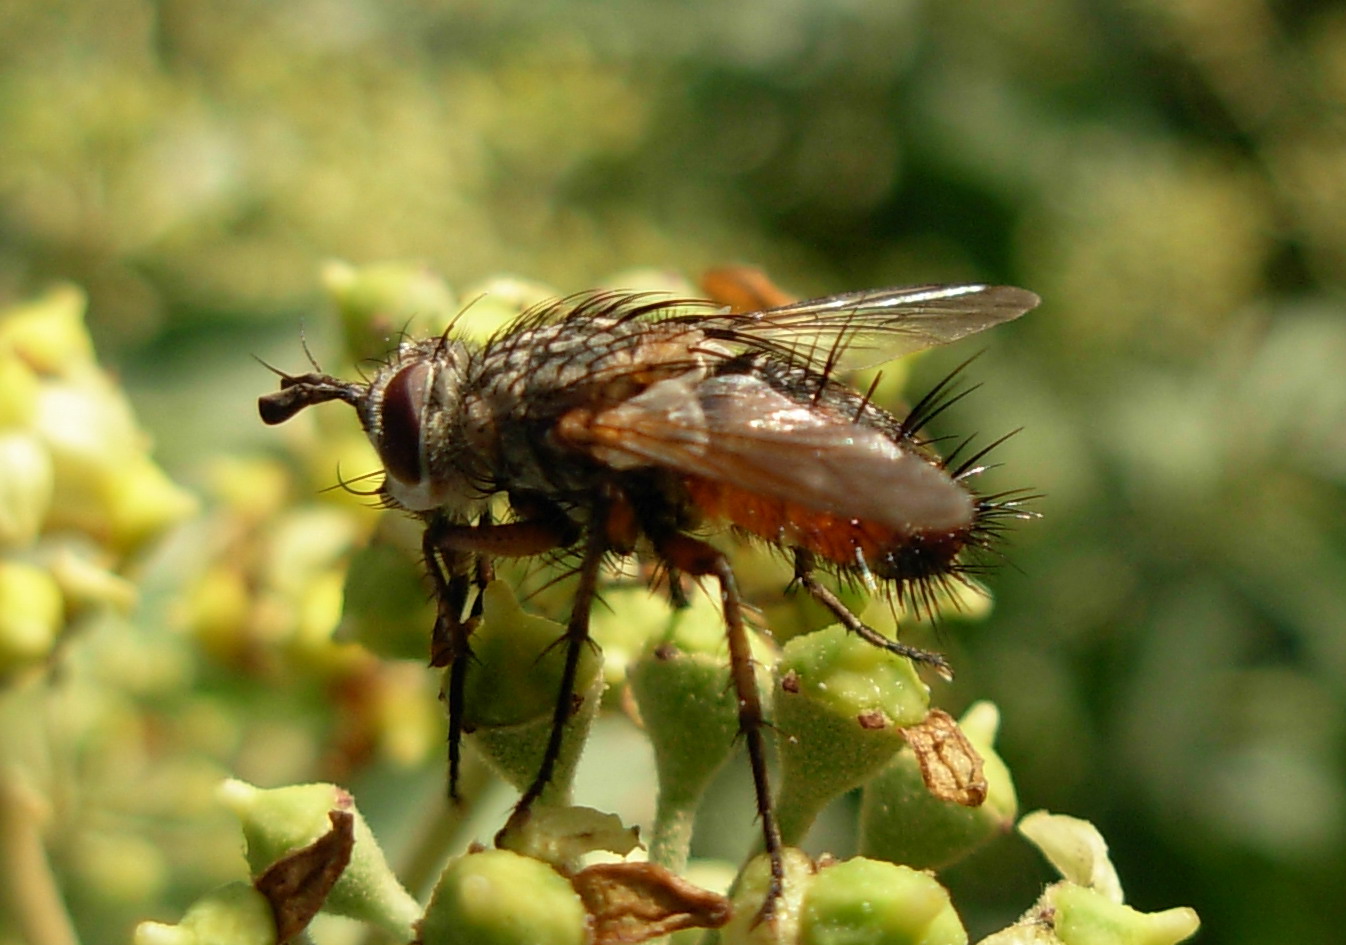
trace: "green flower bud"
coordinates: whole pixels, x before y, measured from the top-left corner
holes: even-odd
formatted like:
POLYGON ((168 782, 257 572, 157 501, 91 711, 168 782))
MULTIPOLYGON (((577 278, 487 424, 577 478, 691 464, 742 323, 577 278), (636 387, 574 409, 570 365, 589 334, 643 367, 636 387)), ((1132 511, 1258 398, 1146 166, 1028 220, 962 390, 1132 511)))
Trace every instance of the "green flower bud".
POLYGON ((246 854, 251 872, 257 877, 284 855, 308 845, 330 830, 329 810, 347 810, 354 814, 354 846, 349 864, 322 906, 325 912, 370 922, 405 940, 410 938, 420 907, 394 876, 368 826, 347 793, 334 785, 317 783, 263 790, 232 778, 222 784, 219 793, 220 801, 241 819, 246 846, 246 854))
POLYGON ((670 609, 666 596, 642 586, 618 587, 604 590, 602 607, 595 608, 591 616, 590 634, 603 652, 603 675, 608 687, 604 698, 609 706, 615 705, 624 691, 630 666, 637 657, 646 650, 649 641, 667 629, 670 621, 670 609))
POLYGON ((455 322, 455 330, 461 337, 483 342, 513 322, 521 312, 531 307, 554 299, 561 295, 554 287, 541 282, 509 276, 497 276, 468 288, 462 295, 469 303, 455 322))
POLYGON ((36 413, 37 400, 41 384, 39 376, 17 351, 0 341, 0 429, 21 428, 30 425, 36 413))
POLYGON ((199 504, 195 496, 175 484, 148 455, 139 453, 125 457, 106 479, 105 486, 106 517, 109 525, 111 542, 119 549, 132 549, 197 511, 199 504))
POLYGON ((111 606, 123 614, 130 612, 139 600, 139 591, 135 583, 105 567, 107 556, 83 542, 57 540, 44 549, 43 559, 60 587, 69 609, 77 614, 81 607, 111 606))
POLYGON ((1175 945, 1194 935, 1200 925, 1198 915, 1191 908, 1175 908, 1155 913, 1143 913, 1115 901, 1098 891, 1065 881, 1049 887, 1042 900, 1055 910, 1053 924, 1061 945, 1175 945))
MULTIPOLYGON (((474 660, 468 671, 465 692, 465 724, 475 745, 502 777, 521 791, 531 783, 538 770, 549 736, 565 657, 564 626, 523 611, 509 585, 497 579, 484 590, 482 622, 472 637, 474 660)), ((550 803, 564 803, 587 732, 600 703, 602 690, 601 657, 587 644, 580 655, 574 691, 582 701, 567 723, 560 759, 543 799, 550 803)))
POLYGON ((930 875, 899 865, 861 857, 821 868, 805 890, 800 922, 799 945, 959 945, 966 945, 968 937, 945 889, 930 875))
POLYGON ((418 941, 423 945, 582 945, 588 941, 588 923, 583 904, 568 880, 545 863, 505 850, 488 850, 465 855, 453 861, 441 875, 419 927, 418 941))
POLYGON ((346 350, 352 362, 383 357, 403 333, 412 338, 432 336, 443 331, 455 313, 456 305, 452 292, 441 278, 422 264, 403 262, 386 262, 357 267, 338 261, 332 261, 323 266, 322 279, 328 293, 338 306, 344 331, 346 350))
POLYGON ((83 322, 87 301, 84 291, 69 284, 56 286, 35 300, 0 312, 0 349, 13 349, 39 374, 67 376, 94 364, 94 354, 92 342, 83 322))
POLYGON ((247 883, 234 882, 210 892, 188 908, 180 923, 173 925, 151 922, 139 923, 133 934, 133 945, 276 945, 276 926, 271 906, 264 896, 247 883))
POLYGON ((14 431, 0 434, 0 548, 26 548, 36 540, 46 519, 54 491, 54 477, 50 455, 41 442, 29 432, 14 431))
MULTIPOLYGON (((658 805, 650 849, 650 860, 677 872, 686 864, 696 810, 709 782, 734 750, 738 726, 738 703, 729 675, 723 619, 718 607, 706 595, 694 595, 690 608, 672 613, 666 635, 653 644, 629 667, 628 681, 644 727, 654 750, 659 788, 658 805)), ((759 680, 765 683, 765 669, 759 680)), ((758 666, 770 665, 765 659, 758 666)))
POLYGON ((291 474, 284 464, 273 458, 220 456, 210 459, 207 471, 210 493, 227 511, 230 516, 248 524, 262 523, 278 517, 284 510, 290 498, 291 474))
POLYGON ((97 890, 102 901, 132 904, 153 901, 162 896, 170 875, 170 867, 162 849, 144 837, 121 831, 88 830, 78 836, 70 853, 70 869, 79 875, 86 889, 97 890))
POLYGON ((1156 913, 1142 913, 1124 905, 1121 887, 1107 853, 1107 845, 1093 824, 1076 818, 1039 811, 1023 817, 1019 829, 1067 879, 1048 887, 1037 902, 1016 924, 984 940, 982 945, 1175 945, 1193 935, 1199 927, 1198 915, 1190 908, 1175 908, 1156 913))
POLYGON ((617 815, 579 806, 536 807, 518 830, 506 838, 505 848, 523 855, 546 862, 564 870, 574 869, 587 854, 600 851, 625 857, 639 845, 638 828, 625 826, 617 815))
POLYGON ((970 707, 958 726, 981 757, 987 787, 986 800, 975 808, 935 797, 927 788, 915 752, 904 747, 892 764, 866 785, 863 791, 860 822, 860 851, 866 855, 922 869, 940 869, 960 859, 988 841, 1011 830, 1017 810, 1017 797, 1009 770, 992 746, 999 726, 999 711, 989 702, 979 702, 970 707))
POLYGON ((1019 832, 1037 847, 1067 881, 1093 889, 1117 904, 1124 900, 1119 878, 1109 857, 1106 841, 1092 823, 1079 818, 1042 811, 1036 811, 1024 816, 1018 826, 1019 832))
POLYGON ((787 843, 800 842, 820 810, 833 798, 863 782, 890 761, 905 743, 898 728, 918 723, 928 712, 928 690, 908 659, 892 655, 835 625, 788 642, 778 667, 782 680, 774 702, 781 768, 781 785, 778 804, 782 835, 787 843))
POLYGON ((47 570, 18 561, 0 560, 0 676, 40 663, 48 656, 64 623, 64 602, 58 584, 47 570))
POLYGON ((1011 926, 990 935, 980 940, 976 945, 1060 945, 1060 940, 1050 925, 1044 922, 1035 907, 1029 914, 1011 926))
POLYGON ((429 652, 429 631, 436 619, 435 604, 427 598, 423 568, 400 548, 383 541, 376 541, 355 553, 345 574, 342 615, 337 637, 344 641, 358 642, 383 658, 425 660, 429 652))
POLYGON ((242 662, 253 643, 247 630, 253 604, 253 591, 247 574, 233 561, 212 565, 197 577, 185 594, 178 613, 182 624, 189 629, 206 653, 213 659, 226 665, 242 662))
POLYGON ((174 484, 147 456, 143 438, 121 393, 101 375, 89 374, 76 381, 44 385, 39 397, 35 429, 51 454, 55 483, 48 528, 74 528, 108 540, 117 550, 128 550, 191 513, 198 507, 195 498, 174 484))
POLYGON ((759 920, 771 876, 769 859, 765 854, 757 856, 746 865, 740 876, 732 897, 733 916, 720 931, 720 942, 724 945, 794 945, 798 943, 803 904, 807 888, 814 877, 814 864, 807 854, 792 846, 783 850, 785 872, 782 895, 777 902, 773 919, 770 923, 759 920))

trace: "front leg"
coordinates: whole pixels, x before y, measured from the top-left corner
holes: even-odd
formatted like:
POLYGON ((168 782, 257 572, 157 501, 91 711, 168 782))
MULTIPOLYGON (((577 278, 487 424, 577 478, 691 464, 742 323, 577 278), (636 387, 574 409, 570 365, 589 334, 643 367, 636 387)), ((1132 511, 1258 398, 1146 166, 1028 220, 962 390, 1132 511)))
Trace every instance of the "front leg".
POLYGON ((480 619, 480 593, 468 619, 462 617, 469 587, 475 582, 480 590, 493 574, 491 562, 494 557, 526 557, 568 546, 577 538, 577 527, 558 510, 546 517, 499 525, 484 519, 473 525, 456 525, 437 517, 428 523, 422 541, 424 558, 437 600, 437 615, 431 642, 431 666, 448 667, 449 675, 446 697, 448 719, 449 799, 457 801, 461 762, 466 674, 471 661, 470 636, 480 619))

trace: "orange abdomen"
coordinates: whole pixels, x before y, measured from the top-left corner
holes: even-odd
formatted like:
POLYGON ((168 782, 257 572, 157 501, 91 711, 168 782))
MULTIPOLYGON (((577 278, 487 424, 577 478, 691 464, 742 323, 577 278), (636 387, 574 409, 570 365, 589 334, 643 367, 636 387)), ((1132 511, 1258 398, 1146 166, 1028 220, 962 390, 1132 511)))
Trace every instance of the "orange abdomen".
POLYGON ((907 580, 947 569, 966 541, 966 530, 940 534, 905 533, 892 527, 856 518, 846 518, 786 500, 760 495, 727 483, 695 477, 683 477, 689 499, 706 518, 729 523, 768 542, 804 549, 837 566, 866 570, 880 578, 907 580))

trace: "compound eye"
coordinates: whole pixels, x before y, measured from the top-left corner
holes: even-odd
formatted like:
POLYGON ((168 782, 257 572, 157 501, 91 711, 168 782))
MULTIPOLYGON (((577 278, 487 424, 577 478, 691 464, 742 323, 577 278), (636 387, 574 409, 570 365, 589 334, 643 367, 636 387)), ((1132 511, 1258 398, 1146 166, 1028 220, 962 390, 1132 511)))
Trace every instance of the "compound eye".
POLYGON ((431 367, 427 361, 418 361, 397 372, 384 388, 380 409, 380 438, 377 448, 388 474, 404 483, 415 484, 422 480, 421 421, 428 393, 431 367))

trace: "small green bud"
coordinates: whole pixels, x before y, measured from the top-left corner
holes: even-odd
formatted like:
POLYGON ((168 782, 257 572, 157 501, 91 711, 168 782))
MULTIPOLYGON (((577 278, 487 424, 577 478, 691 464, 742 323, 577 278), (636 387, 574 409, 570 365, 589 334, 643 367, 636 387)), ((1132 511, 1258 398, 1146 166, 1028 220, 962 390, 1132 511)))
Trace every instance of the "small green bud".
POLYGON ((966 945, 968 937, 945 889, 929 874, 879 860, 856 858, 821 868, 808 885, 803 900, 799 939, 801 945, 966 945))
POLYGON ((40 663, 50 653, 64 623, 64 601, 58 584, 47 570, 22 562, 0 559, 0 676, 40 663))
POLYGON ((196 497, 173 482, 162 469, 145 452, 124 456, 119 466, 106 478, 105 493, 106 513, 114 546, 121 549, 132 549, 194 513, 200 507, 196 497))
POLYGON ((383 357, 403 333, 412 338, 432 336, 443 331, 455 313, 456 304, 451 290, 439 276, 423 264, 404 262, 386 262, 355 267, 340 261, 330 261, 323 267, 322 280, 328 293, 338 306, 344 330, 346 349, 350 360, 357 363, 369 358, 383 357))
MULTIPOLYGON (((709 596, 693 595, 689 607, 672 613, 661 636, 630 666, 628 683, 655 754, 659 788, 658 804, 649 847, 651 861, 679 873, 687 863, 697 809, 711 779, 737 747, 739 705, 729 672, 726 633, 721 609, 709 596)), ((749 642, 758 694, 764 711, 769 711, 771 669, 778 655, 769 638, 750 633, 749 642)))
POLYGON ((248 883, 234 882, 210 892, 190 906, 180 922, 174 925, 143 921, 135 928, 132 945, 276 945, 276 929, 274 915, 269 901, 248 883))
MULTIPOLYGON (((471 638, 474 660, 469 672, 466 696, 467 721, 474 727, 515 725, 551 715, 564 659, 564 625, 529 613, 523 609, 509 584, 497 579, 484 589, 482 622, 471 638)), ((600 658, 587 646, 581 658, 576 689, 586 690, 598 674, 600 658)))
POLYGON ((427 599, 425 580, 421 568, 403 550, 386 542, 376 541, 355 552, 345 573, 342 614, 337 636, 340 640, 360 643, 384 659, 411 659, 424 661, 429 653, 428 629, 434 625, 436 614, 434 603, 427 599))
POLYGON ((43 385, 38 400, 34 429, 51 454, 54 486, 47 527, 76 529, 103 538, 118 550, 128 550, 192 513, 198 507, 195 498, 172 482, 145 452, 146 443, 121 392, 101 374, 87 373, 74 380, 43 385))
POLYGON ((697 805, 712 778, 734 750, 738 726, 738 704, 729 675, 723 618, 717 606, 706 595, 695 595, 689 608, 672 613, 665 636, 651 644, 628 668, 628 684, 636 702, 642 723, 654 749, 659 789, 658 807, 650 848, 651 861, 679 872, 686 863, 697 805))
POLYGON ((19 353, 0 340, 0 429, 22 428, 30 425, 36 413, 37 400, 41 385, 41 380, 30 364, 23 359, 19 353))
POLYGON ((1023 817, 1018 826, 1019 832, 1037 847, 1053 866, 1067 881, 1093 889, 1113 902, 1123 902, 1123 893, 1119 878, 1110 859, 1105 839, 1093 824, 1079 818, 1042 811, 1035 811, 1023 817))
POLYGON ((105 556, 84 542, 58 540, 48 544, 43 555, 44 560, 61 589, 69 610, 77 614, 81 607, 111 606, 122 613, 129 613, 139 600, 139 590, 134 582, 108 569, 105 556))
POLYGON ((1196 912, 1189 908, 1174 908, 1155 913, 1143 913, 1115 901, 1098 891, 1067 882, 1049 887, 1042 900, 1054 908, 1054 928, 1061 945, 1175 945, 1194 935, 1200 924, 1196 912))
POLYGON ((423 945, 582 945, 588 941, 587 914, 571 883, 544 862, 499 849, 467 854, 451 862, 440 877, 419 927, 418 941, 423 945))
POLYGON ((326 900, 324 911, 369 922, 407 940, 411 936, 412 924, 420 913, 420 907, 399 883, 384 859, 383 853, 349 794, 334 785, 322 783, 262 789, 231 778, 223 783, 219 791, 220 801, 241 819, 246 846, 246 854, 251 872, 257 877, 288 853, 307 846, 330 830, 329 810, 345 810, 354 814, 354 846, 349 864, 326 900))
POLYGON ((764 854, 755 857, 744 868, 732 896, 733 916, 720 932, 721 945, 794 945, 798 942, 804 898, 808 887, 814 877, 814 864, 807 854, 795 847, 787 847, 783 850, 784 878, 781 897, 777 900, 772 922, 759 921, 771 876, 769 858, 764 854))
MULTIPOLYGON (((473 657, 465 688, 465 722, 473 743, 497 772, 519 790, 524 790, 537 774, 549 735, 565 659, 564 626, 524 611, 508 584, 497 579, 484 590, 482 623, 472 636, 473 657)), ((563 804, 590 725, 600 703, 602 690, 601 657, 587 643, 581 651, 574 692, 582 701, 567 723, 560 758, 543 799, 563 804)))
POLYGON ((985 939, 981 945, 1175 945, 1195 934, 1200 920, 1193 909, 1179 908, 1145 914, 1124 905, 1121 887, 1107 853, 1106 843, 1093 825, 1077 818, 1038 811, 1024 817, 1018 829, 1033 842, 1067 879, 1048 887, 1034 906, 1016 924, 985 939))
POLYGON ((54 491, 54 476, 50 454, 36 436, 26 431, 0 432, 0 548, 26 548, 36 540, 46 519, 54 491))
POLYGON ((603 595, 603 607, 596 608, 591 615, 590 634, 603 652, 603 674, 608 687, 605 698, 610 706, 623 694, 632 662, 646 650, 650 640, 665 631, 670 622, 670 612, 675 618, 679 612, 670 610, 666 596, 643 586, 607 588, 603 595))
POLYGON ((625 826, 616 814, 602 812, 588 807, 573 806, 555 807, 542 806, 530 811, 529 817, 501 846, 529 857, 541 860, 562 869, 567 869, 578 863, 587 854, 600 851, 625 857, 639 845, 638 828, 625 826))
POLYGON ((985 801, 975 808, 933 796, 926 785, 915 752, 905 747, 891 764, 864 787, 860 823, 860 851, 866 855, 922 869, 939 869, 959 860, 988 841, 1011 830, 1016 815, 1017 798, 1010 772, 993 747, 999 723, 999 711, 988 701, 971 706, 958 725, 981 758, 987 789, 985 801))
POLYGON ((799 843, 820 810, 833 798, 865 781, 889 762, 905 743, 898 729, 919 722, 928 712, 928 690, 908 659, 888 653, 836 625, 790 640, 777 667, 782 680, 774 701, 782 777, 778 805, 783 839, 788 843, 799 843))
POLYGON ((554 287, 541 282, 509 276, 497 276, 470 287, 463 294, 463 298, 471 300, 455 322, 455 331, 462 337, 479 342, 483 342, 512 323, 521 312, 531 307, 554 299, 561 295, 554 287))
POLYGON ((73 285, 63 284, 53 288, 35 300, 0 312, 0 347, 14 350, 41 375, 66 376, 95 364, 93 345, 84 323, 87 298, 82 290, 73 285))

